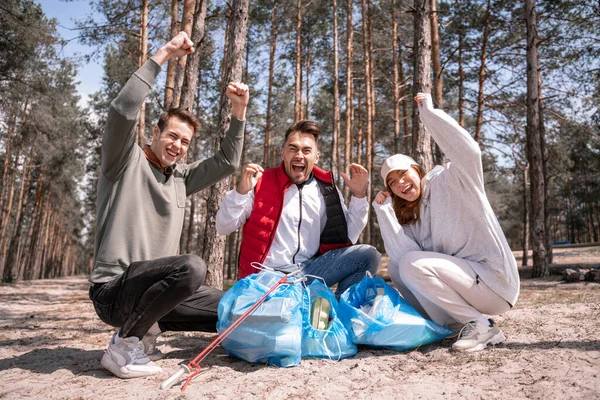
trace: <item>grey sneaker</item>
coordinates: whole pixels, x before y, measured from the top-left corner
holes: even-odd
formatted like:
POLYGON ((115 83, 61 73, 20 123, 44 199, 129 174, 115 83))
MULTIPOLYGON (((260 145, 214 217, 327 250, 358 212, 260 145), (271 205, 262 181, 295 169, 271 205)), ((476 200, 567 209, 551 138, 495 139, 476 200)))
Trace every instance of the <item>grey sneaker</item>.
POLYGON ((159 335, 155 335, 148 333, 141 339, 140 344, 140 348, 151 361, 156 361, 162 359, 164 355, 156 346, 156 342, 159 335))
POLYGON ((133 378, 153 375, 162 372, 162 369, 148 358, 140 348, 140 340, 136 337, 120 338, 116 332, 112 338, 106 351, 102 358, 101 362, 102 366, 120 378, 133 378))
POLYGON ((452 350, 457 351, 462 351, 471 352, 483 350, 488 344, 496 345, 505 341, 505 336, 490 318, 489 320, 491 326, 488 326, 477 321, 471 321, 467 322, 458 335, 458 339, 452 346, 452 350))

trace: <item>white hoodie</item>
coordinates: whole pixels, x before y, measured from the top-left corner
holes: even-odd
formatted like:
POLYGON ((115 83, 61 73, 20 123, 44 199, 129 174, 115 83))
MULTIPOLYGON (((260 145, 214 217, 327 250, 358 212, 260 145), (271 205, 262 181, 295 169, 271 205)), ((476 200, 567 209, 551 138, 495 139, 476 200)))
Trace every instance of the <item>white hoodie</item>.
MULTIPOLYGON (((421 120, 440 148, 450 161, 445 167, 437 166, 425 176, 422 182, 422 195, 419 221, 406 225, 399 224, 392 207, 392 202, 389 197, 381 206, 373 202, 379 223, 386 250, 391 260, 397 261, 408 251, 431 251, 465 259, 484 282, 496 293, 512 305, 516 303, 519 293, 519 276, 515 259, 485 193, 483 171, 480 148, 467 131, 442 110, 434 109, 430 96, 423 100, 423 106, 419 108, 421 120)), ((399 264, 391 262, 390 266, 399 264)))

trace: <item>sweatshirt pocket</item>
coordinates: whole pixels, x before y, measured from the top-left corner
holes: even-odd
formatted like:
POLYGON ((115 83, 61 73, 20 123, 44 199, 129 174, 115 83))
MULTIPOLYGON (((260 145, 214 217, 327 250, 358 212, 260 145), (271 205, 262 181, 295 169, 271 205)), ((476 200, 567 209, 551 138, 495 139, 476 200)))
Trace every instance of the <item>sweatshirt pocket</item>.
POLYGON ((177 206, 180 208, 185 208, 186 204, 186 189, 185 182, 184 178, 174 178, 175 190, 176 190, 177 206))

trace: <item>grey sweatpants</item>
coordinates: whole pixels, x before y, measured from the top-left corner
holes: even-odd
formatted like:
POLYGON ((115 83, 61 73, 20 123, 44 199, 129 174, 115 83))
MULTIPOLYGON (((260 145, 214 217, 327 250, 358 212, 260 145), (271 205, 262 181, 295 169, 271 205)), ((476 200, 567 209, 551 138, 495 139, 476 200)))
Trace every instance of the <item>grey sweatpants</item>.
POLYGON ((497 315, 510 310, 510 304, 490 289, 478 276, 466 260, 434 252, 415 251, 407 253, 399 260, 390 260, 389 271, 391 279, 404 298, 424 316, 439 324, 447 326, 458 323, 463 324, 469 321, 476 320, 484 314, 489 315, 497 315))

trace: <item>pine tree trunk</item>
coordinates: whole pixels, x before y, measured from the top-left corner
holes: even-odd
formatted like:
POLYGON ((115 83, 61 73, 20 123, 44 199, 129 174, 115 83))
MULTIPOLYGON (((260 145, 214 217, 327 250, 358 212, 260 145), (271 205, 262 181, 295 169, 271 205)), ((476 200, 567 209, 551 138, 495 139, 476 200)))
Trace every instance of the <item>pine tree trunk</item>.
MULTIPOLYGON (((138 69, 145 63, 148 50, 148 0, 142 0, 142 13, 140 19, 140 39, 138 63, 138 69)), ((146 105, 144 100, 141 106, 139 113, 137 129, 137 141, 138 145, 143 146, 145 143, 145 115, 146 105)))
POLYGON ((203 55, 203 41, 205 33, 205 21, 207 10, 207 4, 208 0, 196 0, 196 6, 194 12, 193 28, 191 36, 191 39, 195 47, 195 52, 187 56, 187 62, 185 68, 184 78, 179 106, 191 112, 193 108, 199 72, 200 59, 203 55))
POLYGON ((310 119, 310 113, 309 109, 310 99, 310 79, 311 57, 311 47, 310 40, 306 47, 305 60, 306 69, 305 80, 305 87, 306 91, 305 102, 305 107, 302 116, 303 119, 310 119))
POLYGON ((393 109, 394 131, 394 153, 396 154, 400 152, 400 138, 401 134, 400 113, 400 83, 398 59, 398 27, 396 5, 396 0, 392 0, 391 4, 392 10, 392 53, 393 75, 393 109))
MULTIPOLYGON (((372 176, 373 165, 372 164, 373 159, 372 155, 373 139, 373 110, 374 106, 372 102, 372 76, 371 57, 369 36, 369 17, 366 0, 361 0, 362 20, 363 51, 364 57, 364 66, 366 110, 366 166, 369 176, 372 176)), ((371 225, 369 222, 365 230, 364 237, 367 242, 371 243, 371 225)), ((367 199, 371 199, 371 185, 368 185, 367 194, 367 199)))
POLYGON ((274 70, 278 30, 276 18, 277 12, 277 6, 276 2, 273 6, 271 13, 270 41, 269 64, 269 79, 268 86, 267 105, 265 127, 265 137, 263 159, 263 163, 264 167, 270 167, 271 165, 269 154, 269 150, 271 145, 271 126, 272 112, 273 92, 274 70))
POLYGON ((35 265, 30 261, 34 258, 33 255, 35 247, 35 243, 39 234, 40 221, 42 216, 42 209, 44 196, 43 195, 45 172, 45 168, 44 166, 37 181, 36 190, 36 199, 34 209, 31 218, 26 241, 25 242, 25 252, 19 268, 23 271, 23 280, 30 280, 34 279, 35 273, 35 265))
POLYGON ((295 121, 303 120, 302 93, 302 52, 301 48, 302 44, 301 34, 302 30, 302 0, 297 0, 297 8, 296 31, 296 47, 295 62, 296 60, 295 69, 295 104, 294 108, 295 116, 294 114, 295 121))
POLYGON ((487 46, 489 32, 491 5, 491 1, 488 0, 486 12, 484 19, 484 27, 482 37, 480 60, 480 65, 478 75, 478 88, 477 111, 475 125, 475 133, 474 140, 478 142, 481 140, 483 119, 484 103, 484 92, 486 68, 487 46))
POLYGON ((539 53, 537 54, 538 88, 539 122, 540 132, 540 139, 542 154, 542 166, 545 182, 545 193, 544 197, 545 205, 545 213, 546 247, 547 250, 546 255, 546 261, 547 265, 552 264, 553 257, 552 248, 553 241, 549 227, 550 209, 550 199, 547 193, 549 185, 549 177, 547 164, 548 160, 548 153, 546 147, 545 132, 544 115, 543 98, 542 89, 541 70, 539 58, 539 53))
MULTIPOLYGON (((173 58, 168 61, 166 80, 164 95, 164 108, 168 109, 173 100, 173 91, 175 84, 175 75, 177 59, 173 58)), ((179 28, 178 24, 178 20, 179 0, 172 0, 171 5, 171 24, 169 33, 170 39, 177 35, 179 28)))
MULTIPOLYGON (((403 151, 406 154, 410 154, 412 146, 412 140, 410 140, 412 136, 409 132, 408 119, 408 98, 406 92, 407 81, 405 78, 403 63, 403 55, 402 46, 399 46, 398 65, 399 71, 400 91, 399 96, 400 94, 402 112, 403 142, 404 142, 403 151)), ((400 149, 397 151, 400 152, 400 149)))
MULTIPOLYGON (((346 118, 344 153, 345 173, 350 174, 349 166, 352 160, 352 136, 354 115, 353 96, 353 36, 354 32, 353 21, 353 0, 347 0, 346 3, 347 9, 346 40, 346 118)), ((349 190, 344 184, 344 194, 345 198, 349 198, 349 190)))
POLYGON ((17 280, 19 275, 18 264, 19 266, 19 246, 21 239, 23 225, 22 222, 22 218, 27 201, 29 189, 29 179, 33 155, 37 137, 37 135, 30 149, 29 159, 24 161, 21 176, 21 184, 19 192, 19 196, 14 224, 15 228, 15 234, 11 237, 10 242, 5 260, 5 264, 2 282, 13 282, 17 280))
POLYGON ((10 179, 10 183, 7 194, 8 198, 5 205, 6 215, 0 222, 0 265, 4 265, 4 270, 8 268, 5 262, 8 245, 11 234, 11 217, 13 206, 15 187, 18 168, 19 151, 18 150, 15 156, 12 177, 10 179))
MULTIPOLYGON (((413 97, 419 92, 431 93, 431 40, 429 14, 429 0, 414 0, 414 74, 413 97)), ((413 151, 420 166, 427 172, 431 170, 433 162, 431 150, 431 139, 430 135, 426 130, 419 117, 418 107, 414 103, 412 120, 413 122, 413 151)))
MULTIPOLYGON (((181 102, 182 87, 184 82, 186 66, 188 58, 188 55, 178 58, 175 71, 175 78, 172 103, 171 102, 170 108, 179 107, 181 102)), ((183 12, 182 13, 181 31, 184 31, 191 39, 194 19, 194 13, 196 9, 196 0, 184 0, 183 12)))
POLYGON ((527 156, 530 167, 531 189, 531 235, 533 254, 533 277, 549 277, 549 271, 547 261, 546 229, 545 218, 545 196, 546 192, 543 162, 542 137, 540 133, 539 98, 537 51, 537 21, 535 9, 535 0, 525 0, 525 17, 527 28, 527 156))
MULTIPOLYGON (((209 266, 205 284, 217 288, 223 288, 223 260, 225 239, 221 235, 217 235, 215 225, 215 219, 218 207, 222 200, 229 185, 229 177, 210 187, 210 192, 207 202, 207 217, 204 234, 203 258, 209 266)), ((241 80, 242 74, 243 59, 248 19, 249 0, 234 0, 232 6, 230 29, 228 34, 229 40, 228 50, 224 60, 226 75, 220 87, 225 88, 228 82, 241 80)), ((231 118, 231 104, 225 95, 223 90, 220 101, 219 128, 216 143, 216 148, 220 148, 220 144, 229 127, 231 118)))
MULTIPOLYGON (((433 86, 432 97, 435 103, 438 108, 443 108, 443 88, 442 69, 439 38, 437 0, 430 0, 430 15, 431 33, 432 55, 433 79, 433 86)), ((436 164, 445 165, 445 160, 439 147, 434 141, 433 146, 433 151, 436 164)))
POLYGON ((529 208, 529 165, 527 164, 522 168, 523 176, 523 232, 522 245, 523 251, 522 262, 521 266, 528 266, 529 236, 529 217, 530 213, 529 208))
MULTIPOLYGON (((458 107, 459 115, 458 122, 460 126, 464 127, 464 111, 465 107, 464 92, 464 88, 465 74, 463 66, 463 49, 464 37, 463 26, 461 22, 461 26, 458 31, 458 58, 457 62, 458 66, 458 107)), ((459 1, 459 7, 462 3, 462 1, 459 1)), ((459 10, 459 15, 463 15, 462 14, 459 10)))
POLYGON ((339 64, 338 41, 337 3, 337 0, 333 0, 333 34, 334 56, 334 63, 333 112, 333 126, 331 148, 331 170, 336 178, 338 175, 340 164, 339 148, 340 128, 340 115, 339 92, 339 64))

